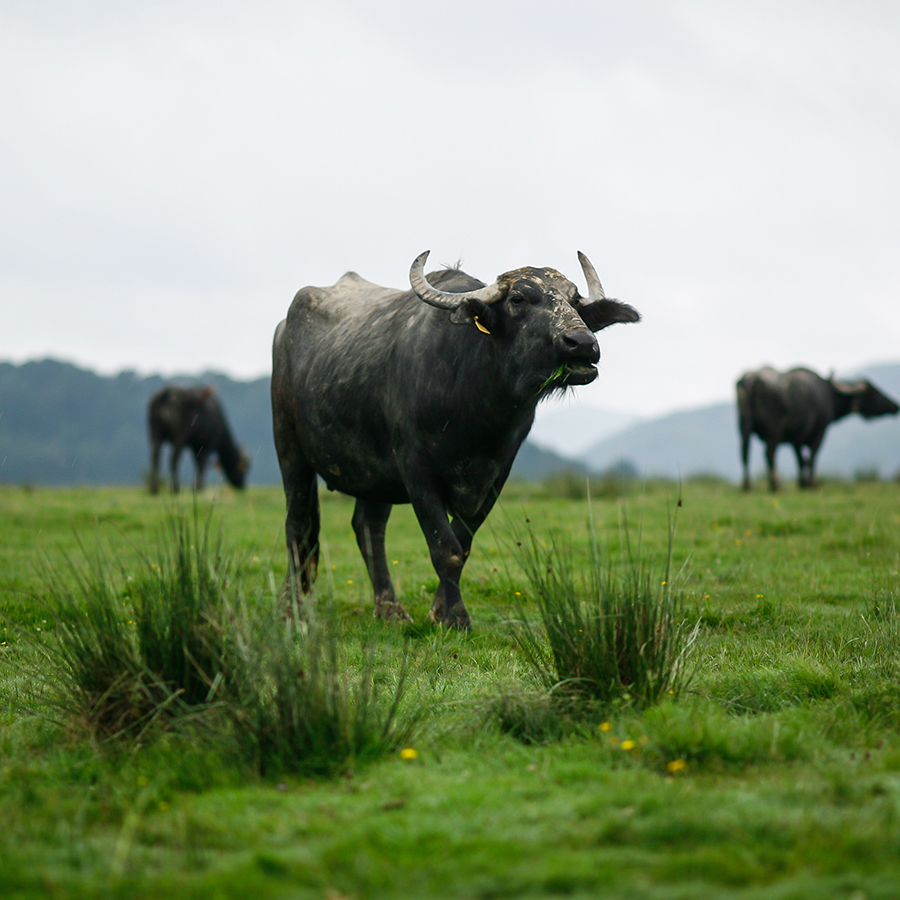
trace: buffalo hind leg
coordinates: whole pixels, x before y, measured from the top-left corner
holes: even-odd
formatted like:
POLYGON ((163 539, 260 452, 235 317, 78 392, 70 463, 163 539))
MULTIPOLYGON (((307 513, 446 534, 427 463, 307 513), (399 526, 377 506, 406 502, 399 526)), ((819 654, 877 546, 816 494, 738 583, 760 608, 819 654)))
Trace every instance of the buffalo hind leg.
POLYGON ((388 620, 411 621, 411 617, 402 605, 397 599, 387 563, 385 547, 385 538, 387 522, 392 509, 392 504, 369 502, 357 499, 352 520, 352 525, 360 551, 364 560, 375 595, 375 617, 388 620))
POLYGON ((310 593, 316 580, 319 554, 319 537, 320 521, 317 478, 312 468, 294 472, 295 478, 284 477, 284 482, 287 506, 285 533, 288 556, 288 569, 283 597, 287 602, 289 611, 299 607, 301 595, 310 593))

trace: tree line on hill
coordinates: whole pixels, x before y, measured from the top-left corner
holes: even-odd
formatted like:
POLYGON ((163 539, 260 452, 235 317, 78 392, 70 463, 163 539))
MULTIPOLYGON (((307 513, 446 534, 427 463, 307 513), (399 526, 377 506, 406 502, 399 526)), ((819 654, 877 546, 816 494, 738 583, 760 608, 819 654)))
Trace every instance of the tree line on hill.
MULTIPOLYGON (((109 377, 57 360, 48 359, 20 364, 0 363, 0 483, 43 485, 82 484, 138 484, 145 480, 150 467, 146 417, 150 396, 166 384, 210 384, 218 393, 235 436, 252 459, 248 484, 279 484, 281 479, 273 442, 268 376, 241 382, 217 371, 166 378, 159 375, 141 376, 130 370, 109 377)), ((581 480, 591 476, 687 478, 694 475, 712 475, 735 482, 740 479, 739 444, 735 404, 731 402, 673 413, 623 428, 572 459, 565 458, 528 440, 519 451, 512 477, 535 482, 565 473, 581 480)), ((817 470, 822 476, 894 478, 900 474, 900 416, 866 421, 851 415, 828 428, 817 470)), ((900 397, 900 363, 870 367, 861 373, 892 397, 900 397)), ((793 477, 796 467, 790 447, 781 447, 777 463, 785 481, 793 477)), ((751 453, 753 474, 759 479, 764 470, 762 445, 753 438, 751 453)), ((189 485, 193 474, 190 453, 182 454, 181 482, 189 485)), ((593 411, 573 409, 572 416, 590 416, 593 411)))
MULTIPOLYGON (((57 360, 47 359, 18 365, 0 362, 0 483, 51 485, 74 484, 135 484, 144 481, 149 468, 149 448, 147 428, 147 407, 152 394, 168 383, 213 385, 222 401, 234 433, 251 458, 251 479, 257 483, 276 483, 280 478, 272 438, 268 377, 243 382, 215 372, 164 378, 159 375, 141 376, 129 370, 109 377, 57 360)), ((182 454, 183 482, 189 484, 193 475, 191 453, 182 454)))
MULTIPOLYGON (((146 410, 153 394, 166 384, 214 385, 236 439, 251 457, 248 484, 280 484, 281 478, 273 442, 269 376, 241 382, 221 373, 209 372, 165 378, 159 375, 141 376, 130 370, 108 377, 53 358, 21 364, 0 363, 0 483, 40 485, 89 484, 137 484, 145 481, 150 468, 146 410)), ((522 478, 539 479, 563 469, 586 475, 588 468, 528 444, 522 451, 514 472, 522 478)), ((179 469, 183 484, 190 484, 194 471, 190 452, 184 452, 179 469)), ((164 471, 168 472, 168 447, 163 456, 164 471)), ((210 483, 221 477, 210 471, 210 483)))

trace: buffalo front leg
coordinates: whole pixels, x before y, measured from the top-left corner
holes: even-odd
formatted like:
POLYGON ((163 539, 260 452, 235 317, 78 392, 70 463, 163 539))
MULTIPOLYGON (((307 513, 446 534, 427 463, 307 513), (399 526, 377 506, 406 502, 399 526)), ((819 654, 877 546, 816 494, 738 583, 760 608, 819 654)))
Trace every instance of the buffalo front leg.
MULTIPOLYGON (((476 514, 472 516, 462 516, 454 515, 451 522, 451 530, 459 545, 462 561, 459 574, 461 578, 462 569, 469 557, 475 533, 487 517, 495 502, 505 481, 506 473, 491 491, 488 498, 476 514)), ((445 622, 445 615, 448 611, 445 605, 446 595, 439 590, 436 595, 428 617, 434 622, 445 622)))
POLYGON ((467 553, 453 529, 444 506, 433 497, 414 502, 414 509, 429 548, 432 564, 439 578, 439 583, 429 618, 448 627, 468 630, 471 626, 470 618, 461 596, 460 579, 467 553))
MULTIPOLYGON (((821 444, 821 439, 812 442, 809 446, 805 461, 805 465, 801 468, 801 487, 808 488, 814 487, 816 483, 815 476, 815 464, 817 453, 821 444)), ((798 446, 796 450, 799 465, 801 455, 802 447, 798 446)))
POLYGON ((451 522, 443 505, 437 504, 416 511, 431 552, 432 561, 440 581, 428 618, 446 626, 468 630, 471 626, 470 618, 461 596, 460 583, 461 575, 470 553, 474 535, 487 517, 494 505, 511 467, 511 462, 497 479, 483 504, 473 515, 454 515, 451 522))
POLYGON ((387 503, 375 503, 357 500, 352 520, 352 525, 360 551, 366 565, 375 596, 375 616, 387 620, 411 621, 411 617, 397 599, 387 563, 385 547, 385 538, 387 522, 393 506, 387 503))
MULTIPOLYGON (((468 559, 475 534, 486 519, 496 502, 512 468, 513 461, 511 458, 495 480, 484 501, 477 511, 470 515, 453 514, 452 520, 448 520, 446 510, 441 506, 441 514, 435 518, 436 523, 448 526, 449 537, 445 537, 444 556, 438 556, 447 573, 446 579, 442 577, 428 617, 433 621, 452 627, 462 628, 468 630, 471 626, 470 618, 462 599, 459 585, 462 571, 468 559)), ((435 559, 435 550, 432 548, 432 560, 440 577, 441 572, 435 559)), ((429 533, 423 525, 427 540, 429 533)))
POLYGON ((804 456, 803 447, 795 444, 794 448, 798 469, 798 485, 801 489, 811 487, 809 465, 809 460, 804 456))
POLYGON ((205 483, 205 474, 210 455, 206 448, 202 448, 195 452, 195 476, 194 487, 197 492, 202 491, 205 483))
MULTIPOLYGON (((459 584, 463 568, 469 556, 474 530, 470 530, 458 519, 454 519, 450 525, 459 546, 458 557, 460 561, 454 578, 448 582, 449 591, 444 589, 443 580, 435 595, 428 617, 433 622, 466 629, 471 628, 470 620, 462 599, 459 584)), ((455 570, 457 555, 454 551, 449 560, 455 570)))

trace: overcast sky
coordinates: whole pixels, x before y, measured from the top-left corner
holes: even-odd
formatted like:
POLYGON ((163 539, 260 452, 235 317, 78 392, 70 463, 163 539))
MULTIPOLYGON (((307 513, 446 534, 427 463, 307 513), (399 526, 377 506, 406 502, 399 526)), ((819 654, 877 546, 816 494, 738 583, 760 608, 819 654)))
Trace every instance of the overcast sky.
POLYGON ((0 360, 18 362, 50 355, 108 372, 198 372, 209 367, 244 378, 269 372, 272 331, 301 285, 333 283, 348 268, 382 284, 404 288, 411 260, 426 248, 435 264, 456 262, 484 281, 520 265, 552 265, 583 286, 576 250, 589 254, 609 295, 635 305, 645 321, 602 332, 601 379, 579 392, 582 403, 651 415, 731 398, 740 372, 766 363, 849 372, 870 363, 900 361, 900 3, 874 0, 655 0, 455 0, 451 3, 404 0, 257 0, 241 3, 224 0, 5 0, 0 6, 0 305, 0 360))

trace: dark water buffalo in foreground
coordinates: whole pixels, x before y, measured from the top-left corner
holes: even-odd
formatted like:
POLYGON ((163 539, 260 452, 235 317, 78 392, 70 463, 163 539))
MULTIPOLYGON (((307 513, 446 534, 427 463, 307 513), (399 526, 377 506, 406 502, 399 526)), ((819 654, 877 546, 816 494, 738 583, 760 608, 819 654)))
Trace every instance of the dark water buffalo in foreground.
POLYGON ((287 502, 286 534, 291 582, 309 592, 317 569, 319 520, 317 474, 332 488, 357 498, 352 523, 374 590, 377 617, 409 619, 396 597, 385 557, 385 530, 393 504, 412 503, 440 582, 428 617, 447 626, 469 628, 470 620, 460 592, 460 579, 475 533, 493 506, 533 420, 537 403, 552 392, 595 380, 600 351, 593 333, 615 323, 640 320, 634 308, 606 297, 588 258, 579 255, 589 290, 586 299, 569 280, 553 269, 525 267, 503 274, 490 287, 455 268, 424 275, 425 252, 415 260, 410 271, 411 290, 387 289, 347 272, 332 288, 306 287, 298 292, 274 337, 272 391, 274 434, 287 502))
POLYGON ((186 446, 192 450, 196 466, 195 489, 202 490, 206 465, 214 453, 228 481, 236 488, 243 489, 249 464, 249 458, 234 441, 222 407, 215 395, 214 387, 187 387, 167 386, 153 395, 149 404, 148 419, 151 447, 150 491, 157 493, 160 487, 159 466, 162 445, 167 442, 172 444, 170 466, 173 492, 179 490, 178 463, 181 452, 186 446))
POLYGON ((758 371, 745 373, 737 383, 737 398, 742 445, 743 489, 750 490, 750 480, 748 460, 750 436, 754 433, 765 443, 769 482, 772 491, 779 489, 774 457, 778 445, 784 443, 793 445, 798 463, 800 488, 813 487, 815 459, 827 428, 831 423, 851 413, 858 413, 865 418, 897 413, 900 407, 866 380, 846 382, 823 378, 806 368, 796 368, 782 374, 769 366, 758 371))

